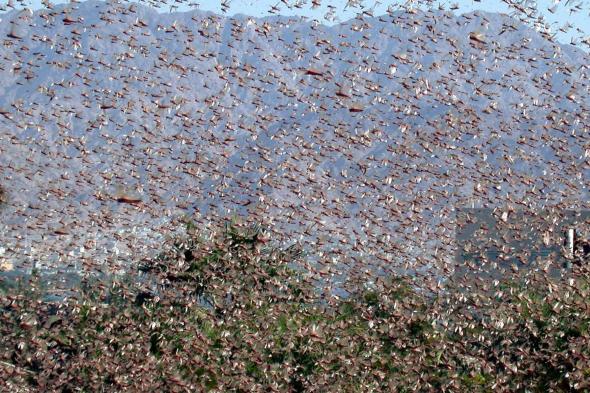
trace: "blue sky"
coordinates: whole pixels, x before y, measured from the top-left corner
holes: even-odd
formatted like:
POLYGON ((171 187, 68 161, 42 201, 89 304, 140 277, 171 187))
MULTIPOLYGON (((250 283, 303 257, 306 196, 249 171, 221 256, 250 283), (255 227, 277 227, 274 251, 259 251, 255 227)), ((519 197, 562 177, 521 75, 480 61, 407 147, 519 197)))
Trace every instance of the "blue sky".
MULTIPOLYGON (((187 0, 181 4, 172 0, 160 8, 160 12, 170 12, 170 4, 178 5, 178 11, 188 10, 192 8, 188 4, 192 2, 193 6, 218 13, 222 12, 222 2, 229 4, 228 15, 240 13, 256 16, 267 16, 273 6, 277 6, 279 13, 285 15, 304 15, 310 18, 329 23, 324 17, 333 6, 333 23, 352 18, 361 10, 372 9, 375 15, 384 14, 389 6, 407 2, 390 0, 317 0, 320 6, 312 8, 312 4, 315 0, 284 0, 291 4, 298 2, 303 3, 301 7, 289 9, 282 0, 187 0), (351 3, 360 3, 364 8, 350 6, 351 3)), ((545 23, 549 24, 561 42, 568 43, 573 39, 577 39, 579 48, 589 50, 588 46, 581 44, 580 41, 585 38, 590 39, 590 1, 586 0, 484 0, 477 1, 470 0, 442 1, 430 1, 433 6, 444 5, 447 10, 453 5, 458 7, 456 14, 476 10, 510 13, 514 11, 505 4, 509 1, 521 4, 537 4, 537 8, 545 23), (568 31, 564 32, 558 29, 569 23, 572 27, 568 31), (573 13, 569 11, 574 7, 578 7, 578 11, 573 13)), ((33 9, 42 8, 40 0, 25 1, 33 9)), ((407 3, 419 3, 412 0, 407 3)), ((51 1, 58 4, 63 1, 51 1)))

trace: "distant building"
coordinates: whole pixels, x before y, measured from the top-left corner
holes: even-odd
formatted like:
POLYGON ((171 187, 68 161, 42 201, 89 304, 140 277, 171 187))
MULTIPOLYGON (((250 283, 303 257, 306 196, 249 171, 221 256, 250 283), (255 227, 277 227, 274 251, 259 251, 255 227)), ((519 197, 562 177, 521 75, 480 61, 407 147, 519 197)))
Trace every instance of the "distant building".
POLYGON ((456 260, 457 264, 456 275, 469 275, 476 274, 483 277, 497 277, 508 270, 518 270, 534 268, 542 268, 552 275, 558 275, 576 263, 584 263, 590 256, 590 242, 587 238, 590 234, 590 210, 571 210, 549 209, 535 212, 527 211, 510 211, 499 208, 494 209, 478 208, 462 208, 456 210, 456 239, 457 249, 456 260))

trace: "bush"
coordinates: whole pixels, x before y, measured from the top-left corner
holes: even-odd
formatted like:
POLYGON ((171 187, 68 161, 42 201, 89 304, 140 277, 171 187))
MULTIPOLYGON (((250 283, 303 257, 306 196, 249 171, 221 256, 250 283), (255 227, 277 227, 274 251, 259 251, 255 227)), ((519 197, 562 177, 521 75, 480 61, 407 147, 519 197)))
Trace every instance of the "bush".
POLYGON ((588 270, 582 267, 571 276, 555 283, 541 275, 497 284, 489 290, 466 290, 449 287, 434 296, 416 288, 408 277, 377 279, 370 288, 360 283, 350 295, 339 300, 319 292, 300 249, 272 247, 261 228, 227 227, 211 240, 202 240, 194 234, 175 241, 170 249, 140 267, 142 280, 117 280, 112 285, 88 284, 78 297, 55 305, 41 301, 34 277, 25 293, 14 290, 0 298, 0 375, 6 385, 36 391, 237 391, 345 392, 392 391, 581 391, 589 389, 590 371, 590 311, 588 270))

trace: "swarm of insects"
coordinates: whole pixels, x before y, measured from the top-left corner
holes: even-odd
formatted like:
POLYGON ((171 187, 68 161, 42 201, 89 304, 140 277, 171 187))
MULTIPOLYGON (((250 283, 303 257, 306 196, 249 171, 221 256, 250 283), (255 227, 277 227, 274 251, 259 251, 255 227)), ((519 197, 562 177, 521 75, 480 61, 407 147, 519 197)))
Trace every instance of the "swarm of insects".
POLYGON ((590 253, 590 64, 587 14, 583 1, 555 1, 550 4, 525 0, 458 2, 363 0, 278 0, 201 2, 138 0, 32 2, 10 0, 0 7, 0 226, 0 387, 38 391, 362 391, 583 391, 589 389, 588 257, 590 253))

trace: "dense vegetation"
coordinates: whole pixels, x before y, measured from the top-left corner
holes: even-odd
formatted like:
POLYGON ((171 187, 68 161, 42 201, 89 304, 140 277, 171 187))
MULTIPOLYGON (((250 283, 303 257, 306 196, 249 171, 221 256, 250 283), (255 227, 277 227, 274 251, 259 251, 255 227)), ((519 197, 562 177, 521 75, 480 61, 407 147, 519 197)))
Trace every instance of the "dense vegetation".
POLYGON ((319 293, 306 266, 306 255, 296 248, 273 248, 261 229, 228 226, 210 241, 200 238, 194 229, 155 259, 138 266, 143 279, 120 278, 109 283, 88 281, 75 296, 56 304, 44 301, 37 277, 4 290, 0 300, 0 381, 10 391, 110 392, 115 391, 218 391, 362 392, 379 391, 588 391, 590 387, 590 291, 588 266, 579 266, 566 278, 551 281, 539 273, 465 290, 449 285, 434 296, 415 287, 407 277, 391 277, 368 286, 358 282, 357 291, 342 299, 319 293))

